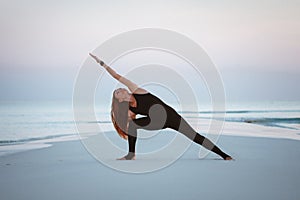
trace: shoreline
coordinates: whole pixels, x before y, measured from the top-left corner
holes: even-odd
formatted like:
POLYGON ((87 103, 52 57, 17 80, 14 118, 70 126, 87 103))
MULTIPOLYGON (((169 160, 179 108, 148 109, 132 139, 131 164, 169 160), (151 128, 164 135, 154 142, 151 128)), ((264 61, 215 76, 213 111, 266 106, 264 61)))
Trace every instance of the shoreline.
MULTIPOLYGON (((209 134, 208 137, 213 137, 211 138, 226 136, 254 137, 263 138, 291 139, 292 140, 300 141, 300 131, 298 130, 287 129, 279 127, 272 127, 249 123, 224 122, 222 133, 219 135, 209 134)), ((29 150, 34 149, 46 148, 51 146, 56 142, 72 140, 80 140, 81 136, 77 133, 66 135, 62 134, 62 136, 45 139, 31 141, 18 143, 4 144, 0 145, 0 158, 5 155, 29 150)), ((196 130, 200 130, 199 133, 207 137, 207 135, 210 123, 210 120, 205 120, 201 119, 201 123, 197 124, 194 120, 189 119, 189 121, 196 130)), ((112 132, 116 135, 115 130, 111 130, 111 128, 107 127, 102 132, 106 134, 112 132)), ((172 129, 166 129, 167 132, 172 129)))

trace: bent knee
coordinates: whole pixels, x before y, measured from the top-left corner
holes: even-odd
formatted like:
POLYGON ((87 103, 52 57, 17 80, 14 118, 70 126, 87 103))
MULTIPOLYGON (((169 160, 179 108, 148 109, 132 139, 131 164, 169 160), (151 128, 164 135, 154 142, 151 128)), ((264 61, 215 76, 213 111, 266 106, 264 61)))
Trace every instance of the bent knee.
POLYGON ((135 122, 132 120, 131 119, 128 123, 128 129, 136 129, 136 125, 137 126, 135 122))

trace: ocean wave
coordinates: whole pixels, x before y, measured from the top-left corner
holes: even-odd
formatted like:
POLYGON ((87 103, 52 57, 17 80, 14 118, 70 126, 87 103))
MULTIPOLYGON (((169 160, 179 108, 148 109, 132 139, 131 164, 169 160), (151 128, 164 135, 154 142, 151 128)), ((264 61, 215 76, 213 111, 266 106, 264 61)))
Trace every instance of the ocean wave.
POLYGON ((282 123, 293 124, 297 124, 299 123, 300 125, 300 118, 248 118, 248 119, 243 118, 239 121, 242 121, 248 123, 282 123))
POLYGON ((277 127, 282 128, 286 128, 291 129, 298 130, 300 129, 293 127, 287 125, 290 124, 300 124, 300 118, 243 118, 239 120, 233 119, 226 119, 226 121, 233 121, 249 123, 257 124, 267 126, 277 127))
POLYGON ((183 118, 200 119, 209 119, 220 120, 224 120, 228 122, 229 122, 250 123, 255 124, 266 126, 278 127, 282 128, 286 128, 291 129, 298 130, 300 129, 292 126, 289 126, 289 124, 299 124, 300 126, 300 118, 272 118, 256 117, 258 118, 252 117, 230 117, 218 118, 206 117, 190 116, 186 116, 183 118))
MULTIPOLYGON (((15 122, 5 122, 8 123, 18 125, 72 125, 76 123, 101 123, 99 124, 106 123, 110 123, 112 122, 108 120, 104 120, 102 121, 43 121, 27 122, 17 122, 19 121, 15 122)), ((4 124, 4 122, 1 123, 4 124)))
POLYGON ((296 130, 298 130, 300 129, 292 126, 289 126, 289 124, 300 124, 300 118, 226 118, 225 121, 234 122, 240 122, 256 124, 266 126, 284 128, 296 130))
POLYGON ((300 110, 229 110, 225 111, 180 111, 177 113, 186 114, 217 114, 221 113, 232 114, 239 114, 256 113, 295 113, 300 112, 300 110))
POLYGON ((48 139, 52 139, 68 136, 73 135, 71 134, 61 134, 57 135, 50 135, 42 137, 23 138, 21 139, 11 140, 13 139, 7 140, 0 140, 0 146, 8 145, 19 144, 26 143, 34 141, 44 140, 48 139))

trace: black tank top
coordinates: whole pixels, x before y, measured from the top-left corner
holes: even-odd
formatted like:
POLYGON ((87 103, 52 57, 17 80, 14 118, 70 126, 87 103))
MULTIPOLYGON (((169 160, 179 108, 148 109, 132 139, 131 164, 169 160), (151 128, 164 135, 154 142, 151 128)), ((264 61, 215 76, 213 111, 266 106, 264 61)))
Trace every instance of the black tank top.
POLYGON ((147 115, 147 116, 149 115, 149 111, 151 107, 152 106, 157 104, 161 105, 165 107, 170 107, 167 105, 161 100, 157 97, 151 94, 152 93, 140 94, 135 94, 133 93, 134 98, 135 98, 137 103, 136 107, 131 107, 130 105, 129 109, 136 114, 147 115))

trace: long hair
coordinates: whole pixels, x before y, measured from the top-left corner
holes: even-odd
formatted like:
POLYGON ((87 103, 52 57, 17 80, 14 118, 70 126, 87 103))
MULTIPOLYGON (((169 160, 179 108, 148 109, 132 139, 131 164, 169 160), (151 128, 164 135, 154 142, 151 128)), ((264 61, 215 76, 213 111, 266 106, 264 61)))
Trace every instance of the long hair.
MULTIPOLYGON (((111 115, 111 119, 116 130, 120 137, 127 140, 128 138, 128 133, 127 135, 128 129, 128 123, 130 118, 129 118, 128 114, 129 106, 129 102, 125 101, 121 102, 119 102, 119 100, 115 98, 114 93, 112 98, 111 115)), ((132 115, 131 118, 134 118, 132 115)))

